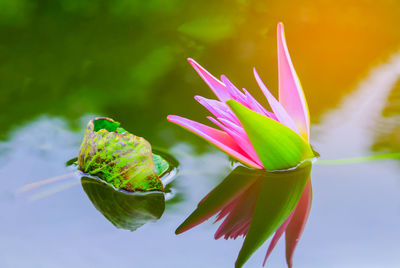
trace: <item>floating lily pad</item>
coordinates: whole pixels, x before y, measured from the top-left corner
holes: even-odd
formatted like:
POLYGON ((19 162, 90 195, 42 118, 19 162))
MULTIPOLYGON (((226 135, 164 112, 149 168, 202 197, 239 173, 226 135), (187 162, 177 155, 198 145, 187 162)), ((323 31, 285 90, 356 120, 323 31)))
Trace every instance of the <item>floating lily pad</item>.
POLYGON ((159 155, 153 153, 154 169, 158 176, 161 177, 170 167, 169 163, 162 157, 159 155))
POLYGON ((120 127, 120 123, 108 118, 104 118, 100 117, 90 121, 86 127, 85 134, 78 156, 78 169, 86 173, 99 177, 112 185, 117 189, 121 189, 132 192, 161 191, 165 191, 159 176, 168 169, 168 163, 160 157, 153 155, 150 143, 143 138, 132 134, 120 127))

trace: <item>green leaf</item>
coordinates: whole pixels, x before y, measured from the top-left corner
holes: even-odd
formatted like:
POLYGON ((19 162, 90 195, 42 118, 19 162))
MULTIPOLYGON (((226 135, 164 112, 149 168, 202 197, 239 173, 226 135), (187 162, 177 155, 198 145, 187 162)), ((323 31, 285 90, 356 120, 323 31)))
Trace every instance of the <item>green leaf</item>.
MULTIPOLYGON (((109 118, 96 118, 88 123, 83 141, 81 145, 78 157, 78 169, 86 173, 99 177, 112 185, 116 188, 132 192, 141 191, 139 192, 152 191, 164 191, 163 185, 156 172, 150 143, 143 138, 134 135, 119 127, 119 123, 109 118)), ((164 165, 161 160, 160 164, 161 172, 164 165)))
POLYGON ((152 155, 153 155, 154 166, 154 170, 160 178, 169 168, 170 167, 168 162, 161 156, 153 153, 152 155))
POLYGON ((307 161, 304 165, 293 170, 281 172, 267 172, 259 171, 260 179, 262 182, 255 209, 251 222, 250 227, 236 262, 235 268, 241 268, 253 253, 278 229, 289 216, 297 204, 300 198, 306 184, 310 176, 311 168, 311 164, 307 161))
POLYGON ((254 148, 262 163, 266 170, 279 170, 291 168, 297 166, 302 160, 313 158, 314 154, 308 142, 307 142, 295 132, 282 124, 276 121, 251 110, 234 100, 228 100, 227 103, 240 121, 254 148))

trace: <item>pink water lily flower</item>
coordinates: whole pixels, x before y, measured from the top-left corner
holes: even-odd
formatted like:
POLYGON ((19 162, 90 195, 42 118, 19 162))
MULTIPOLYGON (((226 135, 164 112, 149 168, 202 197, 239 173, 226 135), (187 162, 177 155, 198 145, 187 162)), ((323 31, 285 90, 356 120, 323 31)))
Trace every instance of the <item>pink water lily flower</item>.
MULTIPOLYGON (((246 165, 258 169, 264 169, 264 166, 256 152, 238 118, 226 103, 228 100, 232 99, 255 112, 281 123, 295 132, 305 140, 309 142, 309 113, 304 94, 292 63, 286 43, 282 23, 277 25, 277 39, 279 82, 279 101, 272 95, 263 82, 254 68, 255 79, 269 102, 272 112, 263 107, 246 89, 242 91, 237 88, 224 76, 219 80, 192 59, 187 59, 190 63, 215 94, 219 100, 212 100, 199 96, 195 96, 196 100, 211 112, 216 117, 206 117, 221 129, 217 129, 176 115, 169 115, 168 120, 181 126, 197 134, 234 158, 246 165)), ((292 258, 294 250, 303 231, 309 212, 311 204, 311 183, 309 179, 297 206, 289 217, 278 229, 273 237, 267 252, 266 260, 284 232, 286 236, 286 256, 288 267, 292 267, 292 258)))

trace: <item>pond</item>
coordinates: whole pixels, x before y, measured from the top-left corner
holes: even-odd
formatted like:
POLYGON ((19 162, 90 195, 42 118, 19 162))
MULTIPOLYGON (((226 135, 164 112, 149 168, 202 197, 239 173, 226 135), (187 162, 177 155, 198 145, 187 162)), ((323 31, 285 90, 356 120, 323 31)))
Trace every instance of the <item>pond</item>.
MULTIPOLYGON (((206 195, 236 175, 238 165, 212 145, 167 121, 167 115, 176 114, 207 124, 208 111, 193 99, 194 95, 216 98, 186 60, 192 57, 217 77, 223 73, 239 88, 245 88, 267 108, 267 102, 253 75, 254 66, 275 97, 278 93, 278 69, 276 51, 276 25, 281 20, 285 25, 286 41, 310 109, 311 123, 310 141, 313 149, 321 155, 310 170, 313 189, 312 205, 307 224, 294 254, 294 267, 400 267, 400 229, 400 163, 398 157, 365 161, 368 156, 400 153, 400 35, 399 4, 392 1, 348 1, 344 4, 333 1, 310 2, 290 1, 160 1, 116 1, 112 4, 101 1, 9 1, 0 2, 0 141, 0 209, 0 267, 11 267, 233 267, 245 239, 213 239, 221 223, 214 224, 214 217, 177 236, 174 231, 192 214, 206 195), (106 116, 119 121, 124 128, 150 142, 155 152, 167 152, 180 163, 171 176, 165 196, 156 193, 142 206, 142 196, 129 196, 139 208, 128 205, 134 215, 143 215, 136 222, 122 223, 108 214, 116 205, 105 206, 95 196, 107 192, 115 201, 114 192, 99 182, 85 177, 66 161, 77 157, 87 122, 98 116, 106 116), (20 190, 38 181, 42 184, 27 191, 20 190)), ((285 238, 281 238, 267 262, 270 267, 286 267, 285 238)), ((266 242, 254 253, 243 267, 261 267, 268 247, 266 242)), ((220 192, 230 192, 228 186, 220 192)), ((258 196, 250 190, 248 196, 258 196)))

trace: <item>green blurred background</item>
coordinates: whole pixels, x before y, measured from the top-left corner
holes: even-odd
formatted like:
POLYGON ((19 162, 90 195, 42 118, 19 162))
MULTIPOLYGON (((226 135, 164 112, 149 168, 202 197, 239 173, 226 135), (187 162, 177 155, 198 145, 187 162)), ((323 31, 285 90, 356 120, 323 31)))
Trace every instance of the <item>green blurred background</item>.
MULTIPOLYGON (((34 119, 42 114, 61 116, 77 129, 76 119, 86 114, 106 115, 122 122, 124 127, 163 146, 178 135, 180 139, 189 137, 175 132, 175 128, 165 128, 167 115, 173 113, 204 121, 204 109, 191 98, 196 94, 212 97, 211 92, 187 63, 185 59, 191 56, 216 76, 224 73, 239 87, 245 87, 258 98, 262 96, 252 76, 252 66, 256 67, 271 90, 277 93, 276 24, 281 20, 285 25, 287 40, 294 64, 304 88, 309 104, 313 123, 318 122, 324 112, 335 107, 344 95, 350 92, 371 67, 387 59, 388 55, 400 48, 400 3, 392 0, 374 1, 361 0, 343 1, 263 1, 259 0, 213 1, 153 0, 143 1, 121 0, 110 1, 94 0, 0 0, 0 123, 2 127, 0 139, 6 139, 10 129, 34 119)), ((397 104, 395 110, 386 110, 387 117, 399 112, 397 104)))

